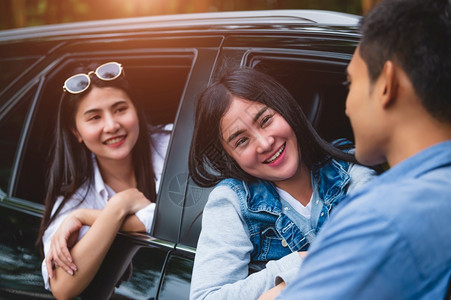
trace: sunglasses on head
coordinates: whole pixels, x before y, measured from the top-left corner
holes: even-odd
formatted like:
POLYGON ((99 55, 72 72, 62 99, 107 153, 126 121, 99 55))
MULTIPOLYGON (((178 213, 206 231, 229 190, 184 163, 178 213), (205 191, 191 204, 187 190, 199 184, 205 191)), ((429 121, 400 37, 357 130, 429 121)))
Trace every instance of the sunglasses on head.
POLYGON ((77 94, 81 93, 85 91, 89 88, 91 82, 90 75, 94 74, 100 79, 106 81, 110 81, 115 79, 119 77, 123 72, 123 68, 121 64, 116 62, 109 62, 99 66, 95 71, 91 71, 86 74, 81 73, 72 76, 68 78, 65 82, 63 86, 63 90, 72 94, 77 94))

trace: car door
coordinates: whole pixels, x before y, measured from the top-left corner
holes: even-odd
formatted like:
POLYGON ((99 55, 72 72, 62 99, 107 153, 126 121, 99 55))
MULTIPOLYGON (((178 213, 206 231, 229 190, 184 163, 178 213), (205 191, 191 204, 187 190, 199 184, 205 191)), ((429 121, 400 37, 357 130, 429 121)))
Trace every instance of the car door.
POLYGON ((42 88, 42 82, 32 82, 25 87, 17 97, 10 98, 0 109, 0 139, 1 143, 0 152, 0 167, 1 171, 0 182, 0 225, 2 229, 0 233, 0 295, 8 298, 23 297, 47 298, 51 296, 43 287, 39 266, 40 264, 39 253, 34 244, 39 226, 42 209, 42 205, 23 199, 16 198, 12 194, 10 184, 17 170, 16 155, 23 142, 22 133, 29 125, 28 113, 37 97, 37 92, 42 88))
POLYGON ((186 131, 190 122, 179 111, 189 110, 200 88, 208 83, 222 37, 216 36, 163 37, 159 35, 141 34, 126 37, 109 34, 87 39, 73 39, 60 45, 24 76, 25 80, 9 87, 8 98, 0 100, 0 136, 2 157, 0 161, 0 214, 2 227, 6 229, 1 232, 0 294, 9 297, 22 297, 47 298, 52 296, 43 289, 42 278, 40 274, 41 258, 34 244, 43 208, 46 169, 51 159, 49 155, 58 104, 67 70, 80 62, 95 61, 118 61, 123 64, 129 80, 136 91, 136 95, 153 125, 173 123, 174 127, 163 171, 152 233, 131 235, 119 234, 94 280, 83 294, 84 298, 104 298, 111 294, 130 299, 185 299, 188 294, 191 271, 184 260, 189 253, 179 254, 176 248, 182 216, 182 207, 174 195, 184 192, 184 177, 187 172, 186 131))

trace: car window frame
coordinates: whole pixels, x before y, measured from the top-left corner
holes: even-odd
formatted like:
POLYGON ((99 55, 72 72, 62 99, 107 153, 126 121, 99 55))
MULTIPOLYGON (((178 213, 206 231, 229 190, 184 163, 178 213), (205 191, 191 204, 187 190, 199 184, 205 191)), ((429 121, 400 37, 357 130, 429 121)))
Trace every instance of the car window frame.
MULTIPOLYGON (((345 73, 344 71, 352 56, 351 51, 348 53, 336 53, 335 51, 331 57, 330 52, 314 49, 287 49, 282 46, 276 47, 237 47, 231 46, 230 49, 224 49, 228 39, 233 39, 238 36, 231 35, 225 40, 221 49, 221 57, 218 58, 218 62, 213 71, 212 79, 218 76, 224 71, 223 66, 232 67, 249 67, 254 68, 255 61, 263 58, 269 60, 281 60, 305 64, 321 65, 331 69, 337 68, 343 70, 342 75, 345 80, 345 73), (229 51, 226 55, 223 53, 229 51)), ((207 200, 209 194, 214 187, 206 188, 199 187, 189 178, 185 195, 183 223, 180 230, 181 236, 177 246, 188 250, 195 253, 202 220, 202 212, 207 200), (199 208, 196 209, 186 206, 198 201, 199 208), (199 200, 193 200, 195 194, 199 195, 199 200), (189 213, 189 210, 195 210, 194 214, 189 213)), ((357 40, 351 39, 349 49, 357 45, 357 40)), ((308 116, 315 121, 315 111, 312 111, 312 116, 308 116)), ((259 36, 253 35, 254 38, 259 36)))
MULTIPOLYGON (((51 61, 44 69, 37 71, 39 77, 40 87, 39 91, 35 91, 33 98, 33 106, 27 113, 27 126, 22 130, 20 140, 20 149, 17 149, 15 155, 15 170, 10 177, 13 178, 8 186, 8 195, 5 196, 12 205, 12 209, 30 214, 40 218, 44 209, 44 205, 12 196, 13 188, 18 180, 17 175, 26 147, 24 146, 28 134, 30 134, 30 128, 36 124, 30 125, 35 117, 37 103, 43 96, 42 88, 48 78, 49 73, 55 70, 58 64, 62 63, 65 59, 74 58, 75 53, 66 53, 59 55, 54 53, 43 62, 44 66, 47 61, 51 61)), ((143 247, 153 249, 160 249, 166 253, 158 282, 158 287, 163 284, 168 287, 172 286, 174 282, 172 281, 174 274, 166 274, 166 262, 176 261, 178 257, 188 257, 193 258, 193 255, 187 254, 186 251, 181 251, 176 250, 176 243, 180 233, 177 231, 176 235, 169 239, 160 238, 145 234, 132 235, 119 233, 126 241, 139 244, 143 247)), ((185 82, 183 91, 180 98, 174 123, 174 131, 177 126, 177 122, 184 98, 188 94, 192 100, 194 91, 197 87, 196 79, 205 75, 201 75, 196 72, 192 72, 194 68, 201 69, 205 69, 205 63, 208 61, 206 69, 209 78, 213 66, 219 51, 219 46, 221 37, 215 36, 210 38, 218 40, 217 47, 210 47, 207 49, 201 49, 200 51, 210 52, 208 59, 196 60, 199 56, 197 48, 189 48, 190 53, 192 53, 193 58, 190 66, 190 70, 185 82), (187 88, 191 90, 188 93, 187 88), (191 77, 195 73, 194 78, 191 77)), ((154 50, 153 52, 178 52, 189 51, 184 48, 174 49, 154 50)), ((181 214, 171 220, 177 223, 176 227, 178 230, 181 214)), ((163 185, 167 160, 166 158, 161 181, 163 185)), ((171 149, 172 139, 172 134, 169 146, 168 151, 171 149)), ((203 83, 208 82, 208 79, 204 79, 203 83)), ((135 54, 130 54, 129 58, 135 54)), ((157 207, 159 201, 157 197, 157 207)), ((189 283, 184 285, 189 287, 189 283)), ((156 211, 156 216, 158 215, 158 211, 156 211)), ((157 289, 157 294, 159 293, 159 289, 157 289)), ((183 208, 179 207, 180 211, 183 208)))

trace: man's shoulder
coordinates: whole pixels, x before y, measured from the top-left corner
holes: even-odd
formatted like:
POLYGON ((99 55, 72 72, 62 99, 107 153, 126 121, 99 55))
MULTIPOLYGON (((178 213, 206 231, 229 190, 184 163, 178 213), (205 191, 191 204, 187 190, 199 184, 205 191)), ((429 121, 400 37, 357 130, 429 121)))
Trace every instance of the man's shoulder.
MULTIPOLYGON (((451 213, 451 173, 445 178, 438 175, 444 170, 436 170, 418 177, 407 178, 389 183, 370 185, 368 189, 363 188, 353 195, 349 202, 340 210, 341 218, 339 219, 345 220, 351 218, 356 215, 365 215, 375 220, 379 220, 380 224, 384 224, 385 230, 391 230, 404 239, 408 240, 412 246, 419 242, 428 245, 434 244, 435 234, 439 233, 448 226, 449 220, 451 213)), ((451 231, 449 235, 442 238, 451 239, 451 231)), ((451 247, 451 243, 447 246, 451 247)))
MULTIPOLYGON (((397 207, 408 207, 411 209, 417 205, 421 206, 421 210, 426 208, 422 203, 427 201, 432 207, 434 203, 439 203, 445 199, 451 199, 451 168, 445 172, 442 170, 438 170, 424 174, 418 177, 407 178, 390 182, 379 183, 378 181, 372 182, 351 196, 350 202, 355 203, 356 208, 360 208, 371 207, 377 211, 381 210, 386 213, 395 212, 397 207)), ((449 201, 449 206, 451 206, 451 202, 449 201)))

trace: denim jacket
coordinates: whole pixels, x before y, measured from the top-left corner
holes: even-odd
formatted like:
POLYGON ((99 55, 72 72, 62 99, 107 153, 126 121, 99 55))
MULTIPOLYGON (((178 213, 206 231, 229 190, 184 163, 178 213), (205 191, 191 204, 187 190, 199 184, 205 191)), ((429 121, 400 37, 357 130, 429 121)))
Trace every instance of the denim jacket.
POLYGON ((312 171, 311 176, 313 192, 311 203, 311 216, 309 220, 290 207, 288 201, 279 196, 277 188, 271 182, 261 181, 253 183, 246 183, 238 180, 228 179, 221 181, 211 192, 203 213, 201 233, 199 237, 193 269, 191 284, 190 299, 257 299, 260 295, 274 286, 276 280, 282 279, 288 286, 297 276, 303 261, 297 251, 308 248, 317 231, 328 217, 329 212, 341 200, 341 196, 359 189, 374 177, 374 171, 365 167, 336 161, 332 161, 320 169, 312 171))
POLYGON ((349 170, 352 163, 334 160, 330 160, 327 164, 320 168, 312 171, 312 184, 318 194, 317 201, 312 202, 312 213, 310 221, 299 215, 295 216, 285 207, 279 196, 273 183, 261 180, 251 183, 247 183, 234 179, 228 179, 221 181, 218 185, 225 185, 231 188, 237 195, 240 202, 241 213, 248 227, 250 238, 254 248, 250 258, 253 263, 265 262, 279 259, 295 251, 303 251, 307 250, 311 242, 327 219, 331 211, 341 200, 346 193, 350 182, 349 170))

